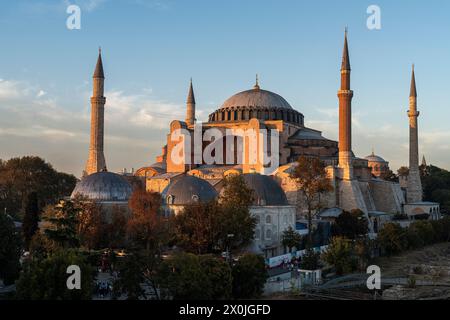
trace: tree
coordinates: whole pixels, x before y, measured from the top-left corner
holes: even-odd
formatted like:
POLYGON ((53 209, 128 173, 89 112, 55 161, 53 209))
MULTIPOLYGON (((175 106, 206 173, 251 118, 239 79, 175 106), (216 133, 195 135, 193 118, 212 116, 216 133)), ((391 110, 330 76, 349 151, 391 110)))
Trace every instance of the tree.
POLYGON ((21 244, 20 237, 17 233, 13 222, 11 218, 4 214, 0 213, 0 279, 3 279, 4 283, 8 285, 14 283, 14 280, 18 277, 20 268, 21 244))
POLYGON ((77 223, 76 232, 80 241, 80 245, 88 249, 100 249, 108 247, 105 239, 106 235, 107 222, 102 211, 102 206, 94 202, 80 199, 78 199, 77 206, 80 209, 77 217, 77 223))
POLYGON ((234 250, 242 248, 249 244, 253 238, 256 224, 256 219, 250 214, 249 207, 252 202, 252 191, 246 186, 245 181, 240 175, 232 175, 225 179, 222 195, 218 201, 211 201, 207 203, 199 203, 187 206, 177 215, 173 219, 175 237, 177 244, 187 251, 198 254, 203 254, 223 252, 227 250, 234 250))
POLYGON ((400 178, 401 177, 407 177, 409 174, 409 168, 404 166, 403 166, 401 167, 397 170, 397 173, 400 178))
POLYGON ((386 223, 383 227, 378 234, 377 240, 382 249, 389 255, 391 255, 399 253, 406 249, 408 244, 405 230, 399 225, 395 223, 386 223))
POLYGON ((44 220, 48 223, 48 227, 44 231, 45 234, 49 239, 62 248, 79 248, 79 238, 77 233, 78 227, 78 221, 80 209, 73 201, 60 201, 60 203, 53 207, 49 207, 44 212, 44 220))
POLYGON ((32 238, 30 242, 29 249, 31 259, 36 260, 42 260, 48 257, 49 256, 58 249, 54 242, 53 242, 46 237, 43 233, 39 232, 37 232, 32 238))
POLYGON ((129 207, 131 211, 131 217, 128 221, 127 226, 127 236, 132 242, 133 246, 149 251, 159 252, 164 244, 168 239, 167 219, 161 214, 160 209, 162 201, 160 195, 156 193, 147 192, 142 189, 137 189, 132 195, 129 201, 129 207))
POLYGON ((351 240, 347 239, 343 237, 334 237, 331 241, 329 247, 323 255, 324 260, 329 264, 334 266, 336 270, 336 274, 341 275, 345 274, 350 273, 356 268, 357 262, 354 256, 351 240))
POLYGON ((125 245, 126 234, 127 228, 127 221, 125 209, 114 206, 112 212, 111 222, 105 226, 105 244, 111 249, 123 248, 125 245))
POLYGON ((227 249, 234 250, 242 248, 249 244, 254 239, 254 231, 256 224, 256 218, 251 215, 249 208, 254 201, 253 190, 248 187, 242 175, 229 175, 224 179, 224 183, 219 201, 220 206, 218 218, 219 232, 219 245, 224 252, 227 249), (231 237, 228 235, 234 235, 231 237))
POLYGON ((194 205, 186 206, 180 213, 173 217, 175 243, 186 251, 197 254, 217 253, 221 249, 218 247, 219 239, 219 231, 218 216, 220 211, 220 207, 216 201, 212 201, 207 203, 199 203, 194 205))
POLYGON ((312 218, 313 212, 318 210, 321 206, 320 196, 325 193, 332 191, 333 188, 328 177, 324 164, 319 158, 315 157, 311 158, 312 157, 301 156, 298 160, 294 170, 291 174, 291 178, 295 180, 299 189, 300 194, 302 194, 307 207, 308 221, 308 245, 312 246, 313 241, 312 236, 312 218))
POLYGON ((381 174, 380 178, 386 181, 394 182, 398 183, 399 181, 399 177, 391 170, 387 170, 381 174))
POLYGON ((199 256, 187 253, 180 253, 170 257, 162 263, 158 277, 161 289, 165 298, 171 298, 177 300, 209 300, 226 299, 230 297, 232 276, 229 265, 224 261, 212 256, 199 256))
POLYGON ((90 300, 92 293, 93 271, 90 265, 86 262, 85 258, 75 251, 70 250, 59 250, 43 260, 32 260, 27 264, 17 283, 17 298, 21 300, 90 300), (76 265, 80 267, 81 273, 81 290, 68 290, 66 283, 69 275, 66 272, 69 265, 76 265))
POLYGON ((232 269, 233 284, 232 289, 234 299, 252 299, 259 298, 264 291, 265 284, 268 278, 268 274, 265 266, 265 262, 262 256, 251 254, 246 254, 239 258, 239 259, 232 269))
POLYGON ((301 245, 302 241, 302 239, 301 235, 294 230, 290 225, 282 234, 282 244, 284 248, 288 248, 289 252, 291 252, 293 247, 299 249, 301 245))
POLYGON ((305 270, 316 270, 321 267, 320 262, 320 254, 319 252, 315 252, 312 248, 307 248, 305 253, 302 257, 300 263, 300 267, 305 270))
POLYGON ((350 239, 354 240, 358 238, 363 237, 367 234, 369 230, 368 225, 368 221, 365 217, 364 213, 361 210, 357 209, 350 212, 344 211, 340 216, 336 218, 335 224, 332 226, 333 230, 333 234, 336 236, 341 236, 350 239))
POLYGON ((36 192, 31 192, 28 196, 24 205, 24 215, 22 229, 25 242, 25 248, 28 250, 31 239, 38 229, 39 217, 39 210, 37 194, 36 192))
POLYGON ((70 195, 75 186, 77 179, 72 175, 58 172, 48 163, 39 157, 27 156, 20 158, 13 158, 7 161, 0 161, 0 209, 6 208, 8 214, 15 216, 19 213, 23 202, 27 195, 31 192, 37 192, 37 196, 40 202, 38 207, 43 208, 44 206, 54 204, 62 198, 70 195))
POLYGON ((141 298, 146 298, 145 291, 142 287, 142 285, 145 281, 142 269, 142 264, 139 257, 132 253, 126 256, 122 264, 119 268, 120 272, 120 277, 114 282, 113 287, 115 297, 125 294, 127 296, 127 300, 138 300, 141 298))
POLYGON ((422 247, 423 246, 432 244, 434 239, 434 230, 432 224, 428 221, 416 221, 409 226, 409 230, 407 231, 411 232, 416 233, 418 237, 421 241, 422 243, 418 246, 422 247))

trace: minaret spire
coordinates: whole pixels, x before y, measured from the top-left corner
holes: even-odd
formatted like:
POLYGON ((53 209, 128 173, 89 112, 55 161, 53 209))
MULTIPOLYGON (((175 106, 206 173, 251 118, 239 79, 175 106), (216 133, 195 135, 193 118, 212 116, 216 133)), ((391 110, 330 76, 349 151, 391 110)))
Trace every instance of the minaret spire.
POLYGON ((409 158, 409 171, 407 187, 407 202, 410 203, 422 202, 423 194, 420 176, 419 165, 418 131, 418 118, 420 113, 417 109, 417 95, 414 64, 412 68, 411 82, 408 117, 409 117, 410 141, 409 149, 410 153, 409 158))
POLYGON ((350 81, 351 71, 349 55, 347 35, 347 28, 345 31, 344 45, 341 68, 341 81, 340 90, 338 91, 339 105, 339 167, 343 169, 342 175, 343 179, 351 180, 353 178, 352 161, 353 156, 352 151, 352 140, 351 117, 352 112, 351 109, 351 104, 353 96, 353 92, 350 86, 350 81))
POLYGON ((345 31, 344 46, 343 50, 342 61, 341 70, 345 70, 349 71, 351 70, 350 63, 349 53, 348 46, 348 42, 347 37, 348 33, 348 29, 346 26, 345 31))
POLYGON ((412 66, 412 67, 411 85, 410 86, 410 97, 417 97, 416 83, 415 78, 414 63, 412 66))
POLYGON ((101 50, 99 47, 99 53, 93 77, 93 95, 91 98, 91 131, 89 153, 88 160, 86 166, 85 173, 89 175, 95 173, 107 170, 104 154, 104 107, 107 99, 104 96, 104 73, 101 54, 101 50))
POLYGON ((196 119, 195 118, 195 104, 196 106, 194 91, 193 87, 192 78, 190 79, 190 83, 189 90, 187 100, 187 108, 186 117, 185 121, 187 125, 191 125, 195 124, 196 119))

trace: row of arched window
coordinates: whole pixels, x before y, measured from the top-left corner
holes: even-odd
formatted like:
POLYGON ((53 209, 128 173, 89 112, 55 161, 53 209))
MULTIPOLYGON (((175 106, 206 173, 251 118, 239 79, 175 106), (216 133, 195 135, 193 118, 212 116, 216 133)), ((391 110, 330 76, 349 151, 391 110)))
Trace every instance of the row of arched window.
POLYGON ((264 120, 283 120, 289 122, 297 123, 303 125, 303 115, 299 113, 294 110, 271 110, 267 109, 263 110, 257 109, 235 109, 219 110, 215 112, 209 116, 209 122, 232 121, 249 120, 253 118, 264 120))
POLYGON ((272 240, 272 230, 270 229, 265 230, 264 239, 261 239, 261 231, 258 227, 255 231, 255 240, 272 240))

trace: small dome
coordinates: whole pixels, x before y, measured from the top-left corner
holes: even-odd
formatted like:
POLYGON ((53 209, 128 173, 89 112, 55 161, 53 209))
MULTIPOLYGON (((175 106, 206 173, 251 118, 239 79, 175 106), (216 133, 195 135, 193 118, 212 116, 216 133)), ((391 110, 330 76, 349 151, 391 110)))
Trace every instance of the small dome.
POLYGON ((372 154, 364 158, 370 162, 375 162, 386 163, 386 162, 382 157, 378 156, 373 153, 372 154))
POLYGON ((254 200, 254 205, 267 206, 284 206, 288 205, 288 201, 284 192, 278 183, 271 177, 266 175, 256 174, 244 174, 243 177, 248 187, 254 191, 253 195, 255 199, 254 200))
POLYGON ((75 188, 72 193, 71 198, 73 199, 76 195, 80 195, 86 197, 91 200, 104 201, 127 201, 131 195, 132 191, 131 185, 121 176, 117 174, 109 172, 98 172, 84 177, 77 183, 75 188))
POLYGON ((185 205, 194 204, 200 202, 204 203, 215 199, 218 195, 216 191, 211 184, 204 180, 194 176, 186 175, 182 177, 169 184, 166 188, 162 193, 162 197, 167 205, 185 205))

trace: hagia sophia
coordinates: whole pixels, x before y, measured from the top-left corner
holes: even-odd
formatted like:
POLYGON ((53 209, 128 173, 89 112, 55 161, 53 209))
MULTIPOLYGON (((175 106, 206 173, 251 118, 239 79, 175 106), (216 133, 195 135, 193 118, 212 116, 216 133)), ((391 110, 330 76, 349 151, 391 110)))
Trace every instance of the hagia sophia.
MULTIPOLYGON (((163 202, 162 208, 166 214, 177 214, 186 206, 215 199, 220 195, 225 177, 231 174, 242 174, 246 183, 254 192, 254 202, 250 210, 257 220, 251 251, 262 253, 267 257, 282 254, 281 238, 282 232, 290 227, 300 232, 299 226, 306 218, 306 204, 291 174, 300 156, 318 157, 324 162, 333 190, 321 197, 323 210, 317 213, 315 221, 316 228, 324 220, 337 217, 342 211, 361 210, 370 222, 371 233, 375 234, 381 225, 396 215, 407 215, 413 221, 415 216, 428 215, 431 220, 440 218, 439 203, 423 202, 419 168, 417 94, 414 67, 412 71, 408 114, 410 133, 409 174, 400 183, 384 180, 390 171, 389 162, 374 153, 364 158, 354 154, 352 147, 352 107, 351 70, 347 31, 345 35, 341 69, 341 84, 337 94, 339 106, 339 136, 337 141, 323 136, 322 132, 305 126, 303 114, 290 105, 282 96, 261 88, 257 78, 252 88, 233 95, 208 117, 208 121, 201 125, 203 131, 213 128, 224 133, 228 129, 276 130, 278 137, 278 153, 279 165, 273 170, 268 170, 267 166, 259 161, 250 163, 248 159, 248 143, 240 149, 234 146, 223 150, 224 157, 234 159, 232 163, 208 163, 174 162, 171 156, 178 144, 193 140, 194 131, 197 127, 196 116, 196 103, 192 81, 189 88, 186 106, 186 119, 172 121, 161 154, 156 158, 156 162, 138 169, 132 176, 108 172, 103 147, 105 101, 104 92, 104 73, 100 51, 93 77, 93 95, 91 99, 91 134, 88 160, 83 177, 72 192, 72 198, 79 194, 106 205, 126 205, 134 187, 140 183, 149 191, 161 193, 163 202), (174 142, 172 133, 182 128, 184 136, 174 142)), ((210 143, 202 142, 201 151, 211 147, 210 143)), ((195 151, 183 158, 188 159, 195 157, 195 151)), ((237 136, 232 139, 236 143, 243 137, 237 136)))

